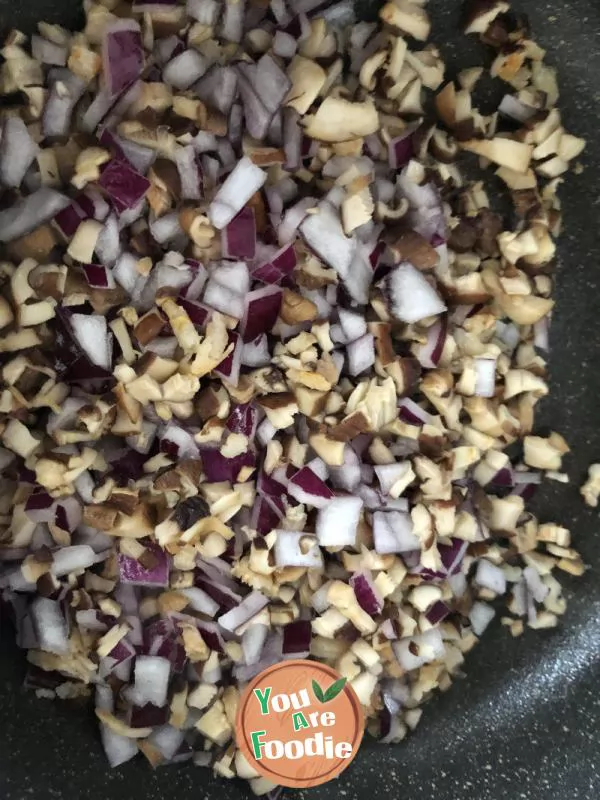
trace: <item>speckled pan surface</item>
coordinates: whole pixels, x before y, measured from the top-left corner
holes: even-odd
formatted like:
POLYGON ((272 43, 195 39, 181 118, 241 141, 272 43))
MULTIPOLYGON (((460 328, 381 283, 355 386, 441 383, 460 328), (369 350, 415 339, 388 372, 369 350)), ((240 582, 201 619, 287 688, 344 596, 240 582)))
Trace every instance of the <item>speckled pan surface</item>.
MULTIPOLYGON (((552 326, 551 398, 544 403, 539 425, 562 431, 574 450, 566 463, 572 483, 547 485, 535 500, 541 520, 558 519, 574 531, 576 544, 591 568, 585 577, 569 585, 570 606, 560 630, 528 633, 515 641, 496 625, 467 659, 467 677, 428 705, 418 731, 406 742, 395 747, 365 746, 354 763, 335 784, 304 792, 289 792, 289 797, 324 800, 334 793, 344 800, 388 799, 392 800, 598 800, 600 796, 600 529, 598 513, 584 507, 577 490, 591 461, 600 461, 600 227, 600 4, 599 0, 521 0, 514 5, 530 14, 537 40, 551 52, 551 61, 559 67, 562 91, 561 108, 573 132, 588 139, 582 175, 570 177, 562 195, 565 209, 565 233, 560 242, 556 313, 552 326)), ((217 780, 195 767, 168 767, 153 773, 141 759, 114 771, 108 771, 90 712, 38 699, 22 690, 23 660, 5 630, 0 639, 0 797, 4 800, 172 800, 235 800, 244 796, 241 785, 217 780)), ((29 28, 40 18, 75 26, 78 17, 76 0, 0 0, 0 28, 29 28)), ((430 0, 435 39, 461 66, 477 63, 479 46, 455 35, 459 0, 430 0)))

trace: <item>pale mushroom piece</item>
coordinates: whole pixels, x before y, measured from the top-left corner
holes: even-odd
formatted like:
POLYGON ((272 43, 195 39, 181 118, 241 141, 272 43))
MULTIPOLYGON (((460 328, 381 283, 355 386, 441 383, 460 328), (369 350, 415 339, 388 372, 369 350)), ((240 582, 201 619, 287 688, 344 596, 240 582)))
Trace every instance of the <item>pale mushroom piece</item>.
POLYGON ((459 143, 461 148, 485 158, 495 163, 508 168, 518 173, 527 173, 530 164, 533 151, 532 146, 518 141, 500 137, 496 137, 490 140, 471 140, 459 143))
POLYGON ((593 464, 589 467, 587 480, 581 487, 580 491, 587 505, 594 508, 598 506, 598 499, 600 495, 600 464, 593 464))
POLYGON ((475 33, 483 34, 494 20, 500 15, 508 11, 510 7, 509 3, 504 0, 468 0, 463 7, 461 22, 461 27, 464 33, 468 34, 475 33))
POLYGON ((395 0, 385 4, 379 13, 380 17, 384 23, 390 26, 393 30, 411 35, 417 40, 424 41, 428 38, 431 27, 430 21, 424 8, 416 2, 409 0, 395 0))
POLYGON ((321 104, 315 114, 303 119, 306 136, 325 142, 345 142, 376 133, 379 129, 379 117, 376 107, 371 101, 367 100, 361 103, 353 102, 340 98, 329 96, 321 104))
POLYGON ((314 61, 299 55, 295 55, 288 67, 287 73, 292 85, 284 101, 285 105, 292 107, 301 115, 305 115, 323 88, 327 77, 323 68, 314 61))

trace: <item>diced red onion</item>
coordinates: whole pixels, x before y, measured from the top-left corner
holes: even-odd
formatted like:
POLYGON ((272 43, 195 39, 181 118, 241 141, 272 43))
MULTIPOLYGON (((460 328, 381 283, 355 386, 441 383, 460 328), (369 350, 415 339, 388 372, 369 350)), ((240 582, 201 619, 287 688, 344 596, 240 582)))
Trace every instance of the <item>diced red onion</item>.
POLYGON ((199 449, 191 433, 178 425, 174 422, 170 422, 159 434, 160 446, 161 451, 176 459, 198 458, 200 453, 199 449))
POLYGON ((411 125, 397 137, 391 140, 388 145, 388 157, 390 168, 396 170, 403 168, 414 157, 413 134, 418 126, 417 124, 411 125))
POLYGON ((222 628, 230 633, 235 633, 240 627, 246 623, 268 605, 269 599, 258 591, 251 591, 238 606, 218 618, 217 622, 222 628))
POLYGON ((402 553, 420 549, 420 542, 413 532, 413 526, 410 514, 399 511, 376 511, 373 515, 373 535, 375 551, 382 554, 393 553, 402 553))
POLYGON ((182 594, 188 598, 190 607, 196 611, 210 617, 214 617, 219 609, 219 604, 209 595, 199 587, 189 587, 177 590, 182 594))
POLYGON ((523 572, 523 576, 526 582, 528 590, 531 594, 536 602, 541 603, 545 600, 550 591, 548 586, 543 582, 539 574, 533 566, 527 566, 523 572))
POLYGON ((303 467, 294 474, 291 478, 288 485, 288 493, 299 502, 304 503, 316 508, 325 508, 334 496, 333 493, 325 483, 311 470, 307 467, 303 467))
POLYGON ((311 636, 311 624, 309 620, 297 620, 287 624, 283 629, 283 654, 285 658, 290 658, 303 659, 308 657, 310 652, 311 636))
POLYGON ((446 310, 446 306, 435 290, 426 279, 423 274, 407 262, 395 268, 390 274, 388 283, 391 299, 391 312, 398 319, 407 323, 414 323, 431 316, 437 315, 446 310))
POLYGON ((26 234, 53 218, 70 204, 69 198, 48 187, 42 187, 36 191, 18 201, 10 207, 0 211, 0 242, 9 242, 26 234))
POLYGON ((105 29, 102 49, 104 81, 110 95, 114 96, 119 94, 126 89, 140 77, 144 66, 144 52, 142 44, 142 36, 139 24, 132 19, 119 19, 105 29))
POLYGON ((241 644, 246 665, 252 665, 257 664, 260 660, 269 630, 267 626, 262 624, 256 623, 248 626, 242 635, 241 644))
POLYGON ((79 344, 92 363, 107 370, 111 370, 112 360, 112 334, 109 334, 106 318, 96 314, 87 315, 83 314, 71 314, 71 323, 73 330, 79 344))
POLYGON ((246 297, 246 308, 240 327, 242 334, 242 338, 245 343, 252 341, 260 335, 271 331, 279 314, 282 300, 282 291, 276 286, 267 286, 250 292, 246 297))
POLYGON ((476 601, 471 608, 469 612, 469 620, 473 629, 473 632, 478 636, 482 635, 495 616, 495 610, 489 604, 478 601, 476 601))
POLYGON ((319 213, 306 216, 300 227, 300 231, 308 246, 344 279, 348 276, 356 247, 354 237, 347 237, 344 232, 339 215, 335 209, 326 200, 319 204, 319 213))
POLYGON ((169 577, 169 556, 160 546, 153 542, 146 542, 145 547, 158 562, 152 568, 146 568, 135 558, 119 553, 118 559, 120 582, 137 586, 158 587, 167 587, 169 577))
POLYGON ((40 649, 54 654, 63 655, 69 653, 68 628, 61 604, 59 602, 38 596, 32 602, 29 610, 40 649))
POLYGON ((504 573, 501 568, 482 558, 477 563, 477 569, 475 575, 475 582, 480 586, 500 595, 504 594, 506 590, 506 579, 504 573))
POLYGON ((255 214, 253 209, 249 207, 244 207, 222 231, 222 253, 225 258, 242 259, 251 261, 255 258, 256 248, 256 231, 255 214))
POLYGON ((375 355, 374 336, 368 333, 347 345, 346 349, 348 365, 348 371, 350 375, 356 376, 368 369, 375 363, 375 355))
POLYGON ((414 401, 409 398, 403 398, 398 402, 399 418, 408 424, 416 425, 431 424, 433 420, 432 416, 414 401))
POLYGON ((215 0, 187 0, 186 7, 187 15, 191 17, 206 26, 215 26, 219 16, 221 4, 215 0))
POLYGON ((433 661, 440 659, 444 656, 445 648, 439 628, 431 628, 430 630, 412 637, 401 639, 392 643, 392 649, 401 666, 407 671, 413 670, 433 661))
POLYGON ((127 209, 131 209, 137 205, 150 187, 149 181, 124 162, 114 159, 103 167, 98 184, 110 198, 119 213, 127 209))
POLYGON ((352 575, 349 581, 350 586, 354 589, 355 595, 358 603, 365 612, 374 617, 381 612, 383 608, 384 602, 383 598, 374 583, 370 571, 366 570, 362 572, 357 572, 352 575))
POLYGON ((437 367, 442 355, 447 336, 447 316, 443 315, 434 322, 427 330, 427 340, 425 344, 414 346, 414 353, 422 367, 429 369, 433 369, 437 367))
POLYGON ((207 69, 208 65, 207 61, 196 49, 187 49, 170 60, 163 69, 162 75, 164 82, 181 91, 187 89, 195 82, 203 76, 207 69))
POLYGON ((144 705, 149 702, 158 707, 164 706, 167 702, 171 663, 168 659, 158 656, 138 655, 135 660, 133 696, 137 705, 144 705))
POLYGON ((498 112, 502 115, 510 118, 522 124, 525 123, 536 114, 536 109, 527 105, 513 95, 505 94, 498 108, 498 112))
POLYGON ((475 395, 483 397, 493 397, 495 393, 496 359, 488 358, 474 358, 474 364, 476 372, 475 395))
POLYGON ((248 157, 244 157, 238 163, 221 187, 209 207, 208 214, 213 225, 218 229, 224 228, 246 204, 253 194, 262 187, 266 179, 266 173, 254 164, 248 157))
POLYGON ((310 534, 297 531, 277 530, 274 550, 275 556, 275 562, 278 567, 291 567, 322 568, 323 561, 317 538, 310 534))
POLYGON ((238 43, 242 40, 246 0, 224 0, 223 16, 221 23, 220 35, 224 39, 231 42, 238 43))
POLYGON ((380 465, 374 465, 374 471, 379 481, 383 493, 388 494, 394 485, 400 480, 404 478, 411 469, 411 465, 409 461, 404 462, 380 465))
POLYGON ((66 68, 56 68, 52 73, 50 89, 47 97, 42 119, 42 127, 44 135, 48 137, 59 137, 68 135, 71 124, 71 119, 75 106, 85 91, 85 82, 66 68))
POLYGON ((199 200, 202 196, 202 178, 199 166, 196 157, 196 151, 192 145, 188 145, 177 149, 175 156, 176 163, 181 183, 181 195, 183 199, 190 200, 199 200))
POLYGON ((213 65, 193 88, 197 96, 204 102, 224 114, 229 114, 237 94, 238 89, 237 85, 238 77, 235 69, 230 66, 213 65))
POLYGON ((318 509, 315 527, 320 547, 355 547, 358 525, 361 511, 364 503, 360 497, 348 496, 333 497, 325 506, 318 509))
POLYGON ((0 182, 7 187, 19 187, 27 171, 37 156, 39 148, 30 135, 26 125, 19 116, 5 118, 0 143, 0 182))

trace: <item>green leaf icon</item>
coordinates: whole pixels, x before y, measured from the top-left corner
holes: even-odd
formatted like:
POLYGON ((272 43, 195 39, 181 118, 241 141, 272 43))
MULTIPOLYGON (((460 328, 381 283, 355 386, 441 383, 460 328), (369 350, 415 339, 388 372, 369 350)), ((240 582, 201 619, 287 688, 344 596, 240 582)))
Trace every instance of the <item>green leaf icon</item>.
POLYGON ((312 683, 312 688, 315 695, 318 700, 322 703, 326 702, 325 701, 324 693, 318 683, 313 678, 312 683))
POLYGON ((326 703, 336 698, 343 689, 346 683, 347 679, 344 677, 337 680, 326 689, 325 693, 315 679, 312 682, 313 691, 317 699, 322 703, 326 703))
POLYGON ((346 683, 347 679, 344 677, 335 681, 326 691, 324 695, 324 702, 328 702, 332 700, 340 694, 344 687, 346 683))

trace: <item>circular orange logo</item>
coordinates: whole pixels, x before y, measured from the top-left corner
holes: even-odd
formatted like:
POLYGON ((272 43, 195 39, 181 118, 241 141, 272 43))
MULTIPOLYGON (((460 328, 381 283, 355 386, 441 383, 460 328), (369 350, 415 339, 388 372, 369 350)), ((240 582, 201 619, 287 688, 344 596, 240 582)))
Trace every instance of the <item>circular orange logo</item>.
POLYGON ((241 697, 236 722, 236 737, 238 746, 250 764, 259 774, 275 783, 288 787, 307 788, 322 784, 338 776, 351 762, 357 753, 364 733, 364 717, 361 705, 352 687, 331 667, 310 660, 289 660, 275 665, 263 671, 248 684, 241 697))

